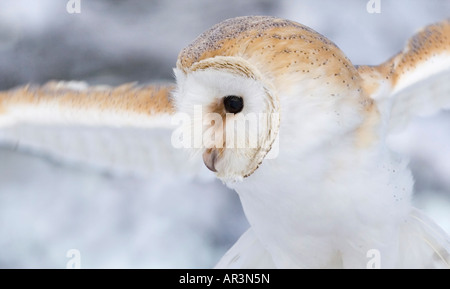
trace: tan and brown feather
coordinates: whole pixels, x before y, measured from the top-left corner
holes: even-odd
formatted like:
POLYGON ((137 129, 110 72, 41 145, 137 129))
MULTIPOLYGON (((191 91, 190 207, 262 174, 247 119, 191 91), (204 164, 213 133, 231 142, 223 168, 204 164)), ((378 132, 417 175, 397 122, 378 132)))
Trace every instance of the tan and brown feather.
POLYGON ((0 92, 0 111, 7 112, 9 107, 20 106, 37 106, 50 103, 55 104, 63 108, 78 109, 94 109, 100 111, 125 111, 134 113, 147 115, 162 114, 170 114, 174 112, 174 108, 170 100, 170 93, 175 87, 171 85, 154 85, 138 86, 135 84, 125 84, 117 87, 93 86, 79 89, 72 86, 66 82, 61 82, 51 81, 41 86, 31 85, 26 85, 4 92, 0 92))

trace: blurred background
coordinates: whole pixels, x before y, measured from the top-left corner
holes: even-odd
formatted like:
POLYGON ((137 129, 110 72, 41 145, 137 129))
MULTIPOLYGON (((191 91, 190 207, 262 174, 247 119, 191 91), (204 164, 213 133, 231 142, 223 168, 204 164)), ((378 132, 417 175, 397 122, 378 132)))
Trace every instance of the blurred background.
MULTIPOLYGON (((141 167, 137 170, 130 161, 119 172, 104 165, 95 165, 95 156, 86 160, 66 160, 63 155, 24 149, 0 143, 0 268, 64 268, 70 259, 65 254, 71 249, 79 250, 82 268, 208 268, 214 265, 226 251, 248 227, 236 194, 225 187, 206 171, 186 175, 168 166, 141 167)), ((406 40, 422 26, 450 17, 450 1, 432 0, 380 0, 380 13, 368 13, 365 0, 284 0, 280 1, 258 0, 241 1, 161 0, 94 1, 80 0, 80 13, 67 13, 65 0, 1 0, 0 5, 0 91, 28 83, 41 84, 53 79, 86 81, 90 84, 118 85, 127 82, 170 82, 178 52, 204 30, 227 18, 246 15, 271 15, 291 19, 311 27, 337 44, 354 64, 380 64, 402 49, 406 40)), ((450 233, 450 113, 444 112, 428 119, 416 119, 405 132, 392 138, 392 144, 398 152, 411 157, 411 164, 416 181, 415 203, 450 233)), ((127 159, 125 152, 115 149, 116 158, 127 159)), ((96 146, 95 140, 85 136, 85 140, 96 146)))

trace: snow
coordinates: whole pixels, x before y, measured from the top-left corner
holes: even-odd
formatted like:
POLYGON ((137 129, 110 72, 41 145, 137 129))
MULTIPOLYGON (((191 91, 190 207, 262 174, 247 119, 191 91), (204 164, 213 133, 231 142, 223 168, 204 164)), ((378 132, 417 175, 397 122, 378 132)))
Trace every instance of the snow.
MULTIPOLYGON (((66 254, 70 249, 79 249, 82 268, 207 268, 213 266, 248 226, 241 209, 237 195, 205 172, 186 175, 168 165, 152 167, 150 174, 142 161, 137 170, 130 165, 117 170, 94 166, 87 160, 76 164, 63 156, 64 148, 54 155, 36 150, 17 151, 14 146, 2 146, 0 150, 0 268, 65 268, 68 261, 66 254)), ((81 14, 66 13, 66 0, 1 0, 0 7, 0 90, 29 82, 42 83, 51 79, 84 80, 92 84, 116 85, 131 81, 147 82, 170 81, 178 51, 210 26, 229 17, 264 14, 288 18, 305 24, 325 35, 338 45, 355 64, 378 64, 401 50, 407 38, 424 25, 447 18, 450 2, 437 0, 395 1, 381 0, 381 14, 368 14, 365 1, 306 0, 302 1, 235 0, 219 1, 155 1, 131 0, 118 2, 81 0, 81 14)), ((445 112, 433 117, 414 121, 405 132, 392 139, 397 151, 412 157, 411 164, 416 181, 416 204, 450 233, 450 126, 450 112, 445 112)), ((109 152, 123 161, 127 156, 120 147, 112 145, 109 152)), ((100 152, 94 152, 91 157, 99 156, 100 152)), ((140 160, 138 153, 133 159, 140 160)), ((165 154, 158 152, 163 160, 165 154)))
POLYGON ((0 173, 1 192, 0 197, 0 242, 1 254, 0 267, 64 268, 67 262, 66 253, 70 248, 80 250, 82 268, 176 268, 205 267, 213 265, 232 241, 238 237, 233 231, 243 231, 245 227, 241 213, 236 210, 237 197, 216 182, 187 179, 166 171, 161 172, 145 179, 133 176, 113 176, 84 169, 71 168, 48 162, 38 157, 3 151, 0 156, 3 162, 13 164, 16 170, 2 165, 0 173))

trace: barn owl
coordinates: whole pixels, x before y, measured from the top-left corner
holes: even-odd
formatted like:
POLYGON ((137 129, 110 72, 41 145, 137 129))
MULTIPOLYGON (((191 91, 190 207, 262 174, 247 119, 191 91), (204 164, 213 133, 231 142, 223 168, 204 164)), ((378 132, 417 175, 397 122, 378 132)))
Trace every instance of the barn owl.
MULTIPOLYGON (((216 142, 193 148, 201 153, 204 165, 226 184, 238 193, 246 216, 251 226, 217 264, 216 268, 366 268, 372 266, 384 268, 450 268, 450 244, 448 235, 411 204, 413 180, 406 160, 391 152, 386 142, 390 134, 405 127, 409 119, 417 115, 426 115, 450 106, 450 20, 428 26, 411 38, 402 52, 378 66, 354 66, 336 45, 312 29, 292 21, 267 16, 250 16, 226 20, 206 31, 180 52, 175 70, 176 86, 138 86, 131 84, 116 88, 90 87, 77 83, 52 82, 42 86, 24 86, 0 94, 0 132, 24 122, 51 124, 86 123, 107 126, 155 128, 168 125, 170 118, 182 113, 194 120, 182 129, 215 138, 216 142), (251 125, 240 147, 229 142, 228 134, 236 132, 234 122, 239 116, 258 115, 257 133, 253 134, 251 125), (252 134, 256 139, 256 146, 250 146, 252 134), (373 255, 377 256, 376 262, 370 262, 373 255), (210 120, 207 115, 220 116, 210 120)), ((21 137, 10 132, 2 137, 8 140, 21 137)))

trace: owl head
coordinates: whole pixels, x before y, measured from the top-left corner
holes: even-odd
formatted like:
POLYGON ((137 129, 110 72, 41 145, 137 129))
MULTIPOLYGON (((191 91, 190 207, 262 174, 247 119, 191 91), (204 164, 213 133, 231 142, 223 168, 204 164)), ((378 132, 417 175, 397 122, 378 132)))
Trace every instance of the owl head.
POLYGON ((333 43, 313 30, 295 22, 266 16, 251 16, 230 19, 216 25, 202 34, 180 52, 175 70, 177 88, 173 96, 177 110, 190 116, 192 121, 188 130, 194 137, 190 138, 193 147, 202 151, 204 164, 226 183, 240 181, 248 177, 261 167, 268 167, 279 157, 297 157, 318 145, 356 127, 361 120, 359 112, 367 106, 368 98, 361 96, 360 78, 354 66, 333 43), (196 132, 201 135, 201 139, 194 140, 196 132))

